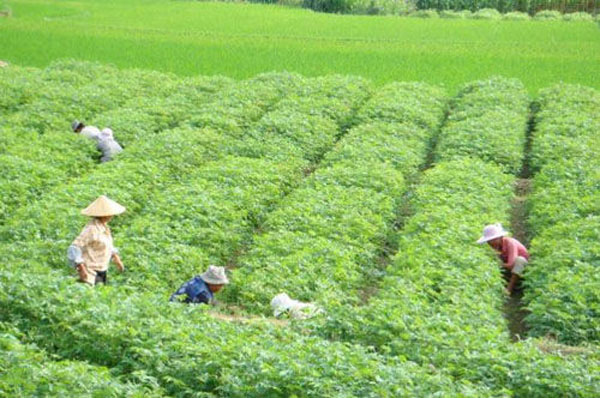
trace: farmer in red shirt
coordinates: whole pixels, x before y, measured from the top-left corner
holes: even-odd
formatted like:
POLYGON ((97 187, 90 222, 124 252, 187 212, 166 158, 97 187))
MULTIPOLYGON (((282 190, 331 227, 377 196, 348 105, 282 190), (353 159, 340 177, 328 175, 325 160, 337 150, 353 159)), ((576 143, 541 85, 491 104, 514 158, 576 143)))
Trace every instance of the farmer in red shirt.
POLYGON ((506 291, 511 295, 520 277, 522 277, 525 265, 528 263, 529 255, 525 246, 516 239, 507 236, 507 230, 506 232, 500 223, 486 226, 483 231, 483 236, 476 242, 482 244, 487 242, 498 254, 503 263, 503 267, 511 272, 511 276, 506 291))

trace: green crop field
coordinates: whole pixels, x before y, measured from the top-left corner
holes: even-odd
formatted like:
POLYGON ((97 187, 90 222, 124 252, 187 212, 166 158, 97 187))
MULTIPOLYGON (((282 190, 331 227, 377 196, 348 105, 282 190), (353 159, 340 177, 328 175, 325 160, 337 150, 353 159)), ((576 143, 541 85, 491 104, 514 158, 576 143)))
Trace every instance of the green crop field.
POLYGON ((584 22, 445 20, 430 20, 411 18, 329 15, 275 6, 205 3, 193 1, 89 0, 52 2, 37 0, 6 0, 13 16, 0 19, 0 58, 17 64, 42 67, 59 58, 75 58, 115 64, 120 67, 139 67, 190 76, 220 74, 239 79, 274 70, 296 72, 309 76, 341 73, 366 77, 378 84, 394 81, 421 81, 444 86, 452 92, 465 82, 494 75, 519 78, 531 93, 558 81, 583 84, 599 88, 600 50, 600 32, 596 23, 584 22))
POLYGON ((600 397, 600 148, 597 144, 600 128, 600 42, 597 24, 586 22, 439 20, 329 15, 271 6, 170 1, 10 1, 0 5, 12 12, 0 24, 0 76, 0 397, 255 398, 447 397, 466 398, 595 398, 600 397), (109 284, 93 287, 76 282, 76 271, 67 263, 66 250, 87 221, 79 212, 102 193, 128 207, 109 224, 127 270, 109 269, 109 284), (526 243, 532 256, 524 275, 522 295, 508 299, 498 259, 489 247, 475 244, 484 225, 499 221, 526 243), (211 264, 226 266, 231 283, 217 294, 218 306, 190 305, 168 302, 171 293, 211 264), (125 150, 108 163, 101 163, 94 143, 70 131, 73 119, 112 129, 125 150), (311 319, 275 319, 269 300, 282 291, 323 310, 311 319))
POLYGON ((588 145, 600 127, 600 91, 575 85, 555 84, 533 99, 519 80, 496 77, 467 83, 455 94, 425 83, 390 83, 380 87, 366 79, 339 75, 311 78, 289 73, 270 73, 239 81, 221 77, 182 77, 150 71, 126 70, 94 63, 59 61, 44 69, 11 66, 0 69, 0 167, 2 171, 0 299, 0 392, 3 396, 60 397, 68 391, 78 396, 267 397, 597 397, 600 393, 597 273, 598 234, 597 145, 588 145), (526 275, 527 334, 513 343, 503 311, 503 281, 491 250, 473 244, 484 224, 497 220, 509 225, 515 184, 525 164, 531 169, 534 188, 529 203, 534 260, 526 275), (67 265, 64 252, 85 221, 77 212, 102 192, 129 208, 113 222, 113 231, 127 268, 123 275, 111 271, 111 284, 93 289, 74 282, 74 270, 67 265), (222 305, 212 308, 169 303, 167 298, 179 284, 201 271, 208 263, 227 264, 232 282, 219 296, 222 305), (93 145, 68 131, 73 117, 113 128, 126 149, 111 162, 98 165, 93 145), (274 322, 268 301, 280 291, 317 304, 325 313, 307 321, 274 322))

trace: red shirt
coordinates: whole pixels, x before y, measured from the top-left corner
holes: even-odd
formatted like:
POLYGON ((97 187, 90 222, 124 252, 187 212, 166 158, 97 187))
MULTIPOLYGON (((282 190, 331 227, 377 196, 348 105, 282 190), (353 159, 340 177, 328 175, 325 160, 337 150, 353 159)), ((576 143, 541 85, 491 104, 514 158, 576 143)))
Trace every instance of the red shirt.
POLYGON ((504 263, 507 268, 511 269, 513 266, 516 258, 520 256, 528 260, 529 256, 528 252, 524 245, 517 240, 513 238, 509 237, 503 237, 502 242, 502 246, 500 254, 500 258, 504 263))

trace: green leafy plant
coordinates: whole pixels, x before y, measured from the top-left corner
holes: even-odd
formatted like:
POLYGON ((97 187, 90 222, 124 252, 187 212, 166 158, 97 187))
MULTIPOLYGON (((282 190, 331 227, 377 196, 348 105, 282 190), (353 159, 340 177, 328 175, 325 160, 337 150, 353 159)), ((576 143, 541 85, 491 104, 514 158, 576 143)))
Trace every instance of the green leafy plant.
POLYGON ((529 99, 524 87, 518 80, 496 77, 471 83, 464 86, 458 94, 451 107, 450 112, 437 146, 435 156, 438 161, 454 159, 465 156, 472 156, 497 163, 507 172, 516 174, 521 170, 525 140, 525 134, 528 118, 529 99))
POLYGON ((502 19, 504 20, 517 21, 526 21, 531 20, 531 16, 528 14, 524 12, 514 11, 515 12, 510 12, 502 15, 502 19))
POLYGON ((562 16, 560 12, 555 10, 543 10, 536 13, 535 14, 533 19, 536 20, 560 20, 562 16))
POLYGON ((475 19, 496 20, 501 19, 502 15, 498 10, 491 8, 482 8, 473 13, 470 17, 470 18, 475 19))
POLYGON ((265 219, 263 233, 255 239, 252 250, 239 261, 240 269, 234 273, 235 286, 226 293, 231 300, 251 310, 268 313, 270 299, 282 290, 303 300, 316 300, 327 304, 349 302, 357 303, 359 290, 369 283, 371 276, 377 273, 376 262, 393 230, 400 198, 405 191, 404 175, 413 177, 419 166, 425 162, 427 145, 444 113, 445 97, 442 91, 423 85, 418 86, 411 84, 396 84, 382 88, 359 112, 358 119, 363 122, 350 130, 326 156, 321 167, 297 189, 288 196, 282 204, 265 219), (431 125, 428 130, 416 124, 431 125))
POLYGON ((567 13, 562 16, 563 21, 581 21, 590 22, 594 20, 593 16, 590 14, 586 12, 575 12, 571 13, 567 13))
POLYGON ((597 111, 600 100, 600 92, 583 87, 561 84, 541 92, 539 102, 540 110, 536 118, 536 127, 533 133, 532 163, 539 172, 535 175, 532 193, 528 203, 530 216, 529 222, 534 233, 531 250, 534 260, 527 277, 529 287, 524 298, 531 313, 528 317, 532 335, 540 336, 551 334, 561 342, 580 344, 599 341, 600 315, 599 307, 600 299, 597 293, 597 269, 600 250, 597 227, 600 214, 598 186, 600 182, 598 155, 598 146, 594 144, 600 125, 600 117, 597 111))
MULTIPOLYGON (((5 265, 0 270, 0 392, 33 396, 76 394, 84 396, 311 397, 453 396, 470 397, 598 397, 599 359, 593 347, 581 349, 577 357, 561 358, 562 353, 544 352, 535 339, 510 346, 500 310, 501 283, 491 252, 473 247, 482 225, 507 218, 516 158, 457 139, 473 118, 493 124, 501 135, 522 143, 527 100, 518 81, 493 79, 470 83, 453 102, 445 125, 448 99, 443 89, 419 83, 395 83, 377 89, 364 79, 339 76, 308 78, 288 73, 268 73, 238 82, 218 77, 183 78, 155 72, 120 71, 110 66, 64 61, 42 70, 22 69, 0 84, 12 98, 0 100, 4 124, 0 125, 0 166, 5 177, 1 202, 0 251, 5 265), (92 288, 73 282, 74 272, 65 262, 65 249, 86 221, 77 212, 102 192, 127 206, 127 212, 110 223, 128 271, 110 274, 110 285, 92 288), (213 262, 237 267, 231 273, 232 283, 219 296, 222 307, 186 306, 167 302, 174 288, 213 262), (109 163, 99 165, 93 160, 94 148, 67 131, 73 110, 121 132, 126 150, 109 163), (270 297, 282 289, 299 299, 316 301, 326 312, 313 320, 286 324, 265 318, 270 297), (419 176, 437 137, 444 154, 430 170, 419 176), (408 199, 415 212, 398 233, 399 213, 408 199), (255 317, 240 317, 234 303, 240 303, 255 317), (388 264, 390 241, 400 249, 388 264), (69 97, 82 100, 69 105, 69 97)), ((543 267, 530 272, 534 290, 562 288, 562 300, 530 302, 554 317, 534 330, 557 330, 561 341, 597 338, 589 319, 595 321, 596 279, 587 276, 595 264, 596 219, 594 146, 595 116, 597 93, 577 86, 556 86, 540 96, 531 166, 539 170, 532 216, 549 245, 537 244, 539 258, 546 257, 558 238, 563 246, 551 267, 570 264, 551 278, 543 267), (563 161, 542 137, 567 144, 563 161), (567 217, 550 229, 557 213, 586 215, 567 217), (582 289, 577 294, 566 284, 573 279, 582 289), (566 186, 562 195, 553 184, 557 180, 566 186), (561 209, 549 207, 553 197, 561 209)), ((489 147, 509 145, 492 134, 482 134, 489 147)))

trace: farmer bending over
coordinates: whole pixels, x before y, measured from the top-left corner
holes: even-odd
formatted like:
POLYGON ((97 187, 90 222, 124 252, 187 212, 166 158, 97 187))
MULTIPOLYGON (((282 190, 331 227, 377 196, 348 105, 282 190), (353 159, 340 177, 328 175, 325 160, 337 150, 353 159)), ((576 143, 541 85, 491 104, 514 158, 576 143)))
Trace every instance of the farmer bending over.
POLYGON ((224 285, 229 283, 224 267, 210 265, 207 271, 185 283, 170 297, 170 301, 182 301, 186 303, 195 303, 214 304, 214 294, 220 291, 224 285), (185 297, 180 299, 179 296, 185 296, 185 297))
POLYGON ((498 254, 503 263, 503 267, 510 272, 510 279, 506 290, 508 294, 512 293, 520 277, 522 277, 525 265, 528 263, 529 255, 525 246, 516 239, 507 236, 507 230, 506 232, 500 223, 486 226, 483 231, 483 236, 476 242, 480 244, 487 242, 498 254))
POLYGON ((113 157, 122 151, 122 148, 116 140, 114 139, 113 132, 110 128, 105 128, 100 131, 96 126, 85 126, 83 123, 76 120, 72 124, 72 128, 75 133, 96 141, 98 150, 102 153, 101 162, 106 162, 112 160, 113 157))
POLYGON ((107 224, 113 216, 124 212, 125 208, 103 195, 102 195, 80 213, 93 217, 68 249, 67 256, 72 266, 77 269, 80 280, 93 286, 98 283, 107 283, 107 272, 111 258, 115 262, 119 270, 123 273, 124 269, 123 264, 118 254, 118 250, 113 245, 113 241, 110 230, 107 224))
POLYGON ((278 318, 285 315, 293 319, 306 319, 311 318, 323 312, 322 310, 313 304, 301 302, 290 298, 286 293, 280 293, 273 298, 271 302, 271 306, 274 312, 274 316, 278 318))

